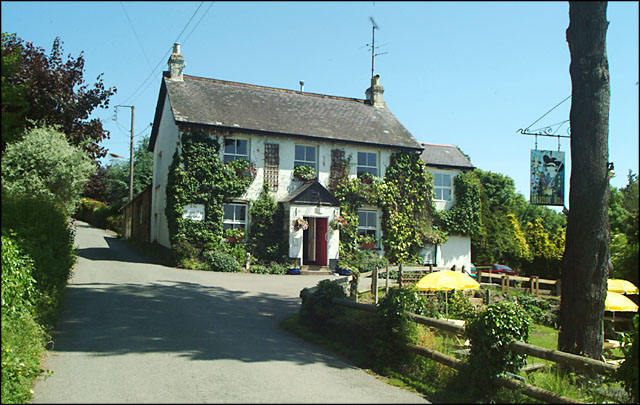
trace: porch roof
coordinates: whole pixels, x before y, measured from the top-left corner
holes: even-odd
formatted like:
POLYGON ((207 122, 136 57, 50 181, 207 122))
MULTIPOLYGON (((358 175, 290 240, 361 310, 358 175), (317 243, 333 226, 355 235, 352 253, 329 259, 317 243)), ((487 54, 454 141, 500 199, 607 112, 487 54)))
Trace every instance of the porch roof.
POLYGON ((340 203, 323 185, 316 181, 302 184, 300 187, 289 194, 283 199, 283 202, 287 202, 291 204, 310 205, 327 206, 340 206, 340 203))

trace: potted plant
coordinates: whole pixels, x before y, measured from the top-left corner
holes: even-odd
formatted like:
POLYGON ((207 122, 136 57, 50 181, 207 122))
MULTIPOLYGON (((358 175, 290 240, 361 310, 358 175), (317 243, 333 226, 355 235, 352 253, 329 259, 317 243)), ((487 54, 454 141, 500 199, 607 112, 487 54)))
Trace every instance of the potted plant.
POLYGON ((303 218, 297 218, 292 221, 292 224, 294 231, 304 230, 308 229, 309 225, 307 221, 303 218))
POLYGON ((306 181, 315 179, 315 170, 313 167, 305 165, 299 165, 301 166, 296 166, 293 171, 293 175, 296 179, 306 181))
POLYGON ((227 240, 230 243, 239 243, 243 240, 245 233, 244 229, 242 228, 230 228, 226 230, 225 229, 224 236, 227 240))
POLYGON ((374 178, 374 176, 369 172, 364 171, 366 172, 361 172, 358 176, 362 183, 369 184, 370 184, 373 182, 374 178))
POLYGON ((346 224, 346 220, 341 216, 340 216, 337 218, 333 219, 330 223, 330 228, 335 231, 343 228, 346 224))
POLYGON ((236 159, 231 161, 227 164, 231 169, 235 171, 236 174, 248 177, 255 177, 256 173, 256 169, 254 164, 243 158, 239 158, 241 159, 236 159))
POLYGON ((358 236, 356 240, 360 245, 363 249, 370 249, 374 247, 376 243, 376 238, 372 235, 363 234, 358 236))

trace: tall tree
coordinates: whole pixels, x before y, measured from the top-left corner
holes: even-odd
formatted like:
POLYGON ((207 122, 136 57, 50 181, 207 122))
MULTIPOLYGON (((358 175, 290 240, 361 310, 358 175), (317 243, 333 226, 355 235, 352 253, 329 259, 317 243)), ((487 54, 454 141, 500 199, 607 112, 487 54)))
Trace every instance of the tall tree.
MULTIPOLYGON (((118 161, 106 167, 106 173, 107 191, 106 202, 111 205, 116 204, 121 205, 125 204, 129 196, 129 181, 130 159, 118 161)), ((150 137, 147 135, 141 139, 136 146, 133 157, 134 161, 133 194, 135 196, 141 192, 152 182, 153 168, 153 153, 148 151, 150 137)))
POLYGON ((570 73, 572 84, 572 101, 570 113, 571 139, 571 159, 572 163, 569 200, 570 206, 568 217, 565 252, 563 257, 560 318, 561 329, 558 340, 559 349, 566 352, 583 355, 596 359, 601 359, 604 335, 602 328, 607 276, 610 265, 608 203, 609 195, 608 154, 608 132, 610 91, 608 62, 606 52, 606 32, 609 24, 606 18, 607 2, 569 2, 570 21, 566 36, 570 52, 570 73))
POLYGON ((110 136, 109 132, 104 129, 99 119, 87 120, 94 108, 107 108, 109 99, 116 91, 115 87, 106 89, 100 74, 91 88, 83 80, 84 58, 82 53, 76 58, 69 56, 65 62, 62 57, 63 51, 60 38, 55 38, 50 55, 46 55, 43 48, 37 47, 30 42, 25 42, 14 34, 2 33, 1 49, 2 53, 2 151, 6 144, 20 139, 26 130, 37 126, 58 125, 71 145, 82 147, 93 160, 106 156, 106 150, 97 144, 110 136))

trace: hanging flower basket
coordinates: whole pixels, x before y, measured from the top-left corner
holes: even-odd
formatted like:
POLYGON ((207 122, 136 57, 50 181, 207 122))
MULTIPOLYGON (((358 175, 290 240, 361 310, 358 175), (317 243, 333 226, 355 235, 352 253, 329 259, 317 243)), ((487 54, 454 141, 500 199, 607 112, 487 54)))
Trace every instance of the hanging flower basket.
POLYGON ((376 243, 376 238, 371 235, 360 235, 356 240, 360 245, 363 249, 371 249, 375 247, 376 243))
POLYGON ((236 159, 226 164, 234 171, 236 175, 247 177, 255 177, 257 171, 255 165, 247 160, 242 158, 243 159, 236 159))
POLYGON ((294 231, 305 230, 307 230, 309 226, 308 222, 303 218, 297 218, 292 221, 292 224, 294 231))
POLYGON ((340 217, 333 219, 330 223, 330 228, 335 231, 338 230, 342 229, 346 224, 346 220, 341 216, 340 217))

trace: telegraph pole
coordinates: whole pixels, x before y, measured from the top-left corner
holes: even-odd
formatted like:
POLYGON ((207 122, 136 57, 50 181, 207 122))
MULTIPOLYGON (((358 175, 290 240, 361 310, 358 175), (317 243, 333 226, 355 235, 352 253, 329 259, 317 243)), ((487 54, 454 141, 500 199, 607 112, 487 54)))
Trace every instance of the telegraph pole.
POLYGON ((133 198, 133 181, 134 161, 133 157, 134 151, 134 111, 135 107, 133 105, 129 106, 125 105, 117 105, 116 108, 120 107, 124 107, 131 108, 131 132, 130 139, 130 162, 129 185, 129 202, 131 202, 133 198))

